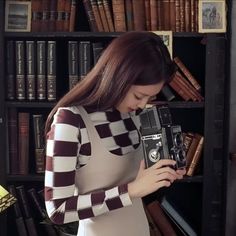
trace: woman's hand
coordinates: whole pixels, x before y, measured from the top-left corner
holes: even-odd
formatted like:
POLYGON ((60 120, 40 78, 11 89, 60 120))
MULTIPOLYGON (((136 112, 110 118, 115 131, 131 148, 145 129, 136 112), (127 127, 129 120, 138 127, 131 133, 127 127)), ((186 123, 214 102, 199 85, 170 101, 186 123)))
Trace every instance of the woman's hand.
POLYGON ((139 197, 143 197, 153 192, 154 192, 163 187, 168 187, 177 179, 182 179, 186 171, 184 169, 182 170, 175 170, 169 166, 174 166, 176 163, 176 161, 168 159, 162 159, 156 163, 152 166, 146 169, 145 170, 145 165, 144 160, 141 161, 139 170, 135 180, 132 182, 128 184, 128 192, 131 198, 139 197))

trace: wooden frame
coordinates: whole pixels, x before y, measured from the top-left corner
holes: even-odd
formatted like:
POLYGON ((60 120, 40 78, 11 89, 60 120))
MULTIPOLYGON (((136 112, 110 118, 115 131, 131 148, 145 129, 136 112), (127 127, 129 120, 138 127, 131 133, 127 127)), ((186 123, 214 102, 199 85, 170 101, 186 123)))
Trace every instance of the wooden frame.
POLYGON ((199 32, 206 33, 222 33, 226 32, 226 5, 225 0, 199 0, 198 14, 199 22, 199 32))
POLYGON ((172 59, 173 57, 173 32, 171 31, 154 31, 152 32, 160 36, 164 42, 164 43, 167 47, 171 56, 172 59))
POLYGON ((29 32, 31 29, 31 2, 27 1, 6 1, 5 10, 5 31, 18 32, 29 32))

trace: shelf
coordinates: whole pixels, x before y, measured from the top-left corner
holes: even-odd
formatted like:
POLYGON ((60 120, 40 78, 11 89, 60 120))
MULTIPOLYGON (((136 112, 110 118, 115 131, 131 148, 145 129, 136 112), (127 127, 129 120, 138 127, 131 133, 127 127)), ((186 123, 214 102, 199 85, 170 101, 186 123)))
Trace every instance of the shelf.
POLYGON ((188 102, 184 101, 173 101, 169 102, 165 101, 156 101, 158 102, 154 102, 154 104, 159 105, 167 105, 171 108, 204 108, 205 104, 204 102, 194 102, 186 101, 188 102))
POLYGON ((45 102, 47 101, 43 102, 37 101, 32 102, 28 101, 8 101, 5 103, 6 107, 10 107, 27 108, 51 108, 55 106, 56 104, 56 102, 45 102))
POLYGON ((203 181, 203 176, 199 175, 195 176, 188 177, 190 176, 184 176, 184 178, 180 180, 177 180, 176 183, 202 183, 203 181))
POLYGON ((44 181, 44 174, 40 174, 42 175, 38 174, 37 175, 31 174, 33 175, 7 175, 7 181, 9 182, 13 181, 14 182, 33 182, 35 181, 40 182, 44 181))
MULTIPOLYGON (((80 38, 87 37, 92 38, 116 37, 124 33, 125 32, 91 32, 78 31, 74 32, 6 32, 4 33, 4 37, 9 38, 13 38, 11 37, 17 38, 34 37, 39 38, 37 37, 44 38, 51 38, 49 37, 57 38, 72 37, 70 38, 77 37, 82 37, 80 38)), ((206 34, 195 32, 173 32, 173 37, 202 37, 206 34)))

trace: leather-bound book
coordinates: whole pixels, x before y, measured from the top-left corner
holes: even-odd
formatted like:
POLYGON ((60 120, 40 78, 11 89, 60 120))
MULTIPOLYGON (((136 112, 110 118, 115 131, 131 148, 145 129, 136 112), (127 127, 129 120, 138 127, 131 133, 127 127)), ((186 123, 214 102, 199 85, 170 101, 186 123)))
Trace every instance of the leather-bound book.
POLYGON ((48 29, 48 30, 52 32, 56 31, 56 27, 57 13, 57 0, 50 0, 49 16, 48 29))
POLYGON ((177 234, 171 224, 169 220, 163 211, 163 210, 160 205, 160 203, 156 200, 155 200, 150 203, 147 204, 147 210, 155 223, 161 232, 163 236, 177 236, 177 234))
POLYGON ((91 57, 91 53, 92 53, 91 49, 91 45, 90 41, 80 41, 79 46, 79 63, 80 79, 83 79, 91 69, 92 62, 91 57))
POLYGON ((26 44, 26 95, 27 99, 31 101, 36 99, 36 60, 35 62, 36 56, 35 45, 35 41, 32 40, 28 41, 27 39, 26 44))
POLYGON ((33 32, 37 32, 41 31, 42 12, 42 1, 40 0, 31 0, 31 9, 32 13, 31 24, 31 31, 33 32))
POLYGON ((195 0, 190 0, 190 30, 191 32, 195 32, 196 31, 196 27, 195 14, 195 4, 197 4, 197 1, 195 0))
POLYGON ((125 13, 125 5, 124 0, 112 0, 112 6, 114 22, 115 31, 118 32, 123 32, 127 30, 126 26, 125 13))
POLYGON ((18 146, 19 164, 19 174, 23 175, 27 175, 29 172, 29 117, 30 119, 29 113, 25 112, 19 112, 18 115, 18 146))
POLYGON ((176 17, 175 4, 175 0, 170 0, 169 4, 170 6, 170 15, 169 13, 170 17, 170 21, 169 19, 170 23, 170 30, 174 32, 175 32, 176 28, 176 17))
POLYGON ((102 0, 97 0, 97 2, 98 8, 102 23, 104 31, 107 32, 111 31, 109 29, 108 22, 105 11, 104 7, 103 2, 102 0))
POLYGON ((191 162, 187 170, 187 171, 186 175, 189 176, 193 176, 194 173, 198 164, 199 164, 200 156, 201 158, 203 148, 204 138, 205 137, 201 136, 199 141, 194 152, 191 162))
POLYGON ((79 54, 78 41, 69 41, 68 44, 68 69, 69 85, 69 89, 71 89, 78 83, 79 77, 79 54))
POLYGON ((56 26, 56 31, 64 31, 64 27, 65 13, 65 8, 66 0, 57 0, 57 11, 56 26))
POLYGON ((46 98, 46 41, 45 41, 40 40, 36 42, 37 44, 37 48, 36 52, 37 56, 37 61, 36 65, 37 69, 37 74, 36 78, 37 82, 37 99, 40 100, 45 100, 46 98))
POLYGON ((176 32, 180 32, 180 0, 175 0, 175 30, 176 32))
POLYGON ((145 12, 145 26, 147 31, 151 31, 151 21, 150 6, 150 0, 144 0, 145 12))
POLYGON ((108 24, 109 30, 110 32, 114 32, 115 31, 114 27, 114 23, 113 21, 111 8, 109 0, 103 0, 103 5, 106 17, 108 24))
POLYGON ((137 0, 132 2, 133 6, 133 12, 134 26, 134 30, 139 31, 141 31, 146 30, 146 26, 145 28, 146 23, 145 14, 145 10, 144 1, 142 0, 137 0))
MULTIPOLYGON (((20 202, 16 201, 13 206, 13 210, 16 224, 16 228, 17 228, 18 235, 23 236, 28 236, 27 231, 23 216, 20 208, 19 203, 20 202)), ((9 185, 8 188, 9 192, 16 198, 18 199, 16 192, 15 186, 13 185, 9 185)))
POLYGON ((93 64, 95 65, 97 62, 104 48, 103 44, 101 43, 103 42, 94 42, 93 44, 92 42, 93 57, 93 64))
POLYGON ((157 13, 158 15, 157 6, 157 1, 155 0, 150 0, 150 13, 151 25, 151 29, 152 31, 156 31, 158 28, 158 17, 157 13))
POLYGON ((71 32, 75 31, 75 22, 76 18, 77 4, 76 0, 72 0, 71 3, 70 13, 69 24, 69 32, 71 32))
POLYGON ((18 147, 18 135, 16 135, 18 132, 17 120, 18 122, 17 113, 17 109, 15 108, 9 108, 8 111, 8 138, 9 156, 10 170, 10 174, 19 174, 19 166, 18 147))
POLYGON ((96 0, 90 0, 93 12, 97 26, 99 32, 104 32, 104 28, 102 22, 100 14, 96 0))
POLYGON ((185 0, 179 0, 180 2, 180 32, 184 32, 185 30, 185 0))
POLYGON ((6 98, 9 100, 14 100, 15 98, 15 64, 16 60, 15 53, 15 42, 12 40, 8 40, 6 43, 6 81, 6 98))
POLYGON ((126 19, 127 31, 131 31, 134 30, 134 26, 133 11, 132 0, 126 0, 125 3, 125 15, 126 19))
POLYGON ((17 100, 25 100, 26 98, 26 90, 25 71, 25 42, 21 40, 15 42, 15 47, 16 53, 15 51, 16 59, 16 96, 17 100))
POLYGON ((98 29, 94 14, 92 8, 92 6, 90 0, 83 0, 83 3, 85 10, 88 20, 90 28, 91 31, 94 32, 98 32, 98 29))
POLYGON ((190 32, 191 30, 191 5, 190 0, 185 0, 185 32, 190 32))
POLYGON ((72 0, 66 0, 65 5, 64 20, 64 31, 68 32, 69 30, 70 24, 70 20, 71 10, 72 0))
POLYGON ((42 14, 41 27, 41 31, 47 31, 49 30, 49 26, 50 10, 50 0, 42 0, 41 5, 42 3, 42 14))
POLYGON ((48 41, 47 46, 47 99, 50 101, 55 101, 56 99, 56 41, 48 41))
POLYGON ((26 195, 25 189, 23 185, 19 185, 21 186, 17 186, 16 189, 19 202, 20 205, 22 210, 24 219, 26 224, 27 232, 28 230, 28 235, 33 236, 38 236, 38 234, 36 228, 35 223, 32 217, 31 209, 29 205, 28 199, 26 195))
POLYGON ((162 8, 163 6, 162 10, 163 8, 162 12, 163 16, 162 14, 163 22, 163 30, 170 30, 170 0, 163 0, 162 3, 162 8))

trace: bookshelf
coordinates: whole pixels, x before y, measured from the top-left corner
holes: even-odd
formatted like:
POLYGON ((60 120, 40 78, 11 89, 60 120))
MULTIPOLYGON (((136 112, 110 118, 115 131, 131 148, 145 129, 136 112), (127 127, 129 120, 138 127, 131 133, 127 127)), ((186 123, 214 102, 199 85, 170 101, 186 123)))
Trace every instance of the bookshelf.
MULTIPOLYGON (((226 102, 226 95, 229 89, 226 83, 230 83, 226 80, 225 72, 229 69, 226 64, 227 60, 227 39, 225 34, 216 33, 206 34, 191 32, 175 32, 173 35, 173 56, 179 56, 184 63, 199 81, 203 89, 202 94, 205 100, 201 102, 197 102, 185 101, 177 96, 175 100, 168 102, 175 123, 181 124, 183 130, 188 131, 199 132, 204 135, 205 140, 203 156, 200 162, 200 168, 193 177, 187 177, 180 181, 177 181, 167 192, 167 197, 187 219, 194 230, 200 235, 223 235, 225 228, 225 213, 226 204, 225 200, 226 190, 224 186, 226 183, 225 175, 227 171, 225 167, 226 161, 224 155, 227 151, 223 145, 228 132, 227 127, 227 120, 225 116, 227 112, 226 102)), ((36 185, 38 189, 43 188, 43 175, 36 174, 32 171, 26 175, 14 175, 10 174, 6 171, 9 164, 8 157, 7 109, 13 108, 19 111, 28 112, 32 113, 39 110, 46 115, 55 104, 55 101, 7 101, 5 98, 5 71, 1 69, 0 74, 0 150, 2 158, 0 158, 0 183, 5 186, 12 184, 18 185, 22 184, 29 188, 36 185)), ((35 41, 40 40, 55 40, 61 49, 57 53, 58 61, 59 65, 63 65, 63 57, 66 53, 68 40, 89 40, 95 42, 100 41, 108 44, 112 39, 122 34, 118 32, 89 32, 89 27, 83 7, 79 8, 79 12, 81 16, 76 27, 80 31, 69 32, 4 32, 4 1, 0 1, 0 69, 5 67, 5 43, 9 40, 31 40, 35 41)), ((58 97, 62 96, 67 90, 67 86, 63 86, 63 80, 65 80, 65 75, 67 68, 59 67, 57 80, 58 82, 57 87, 58 97)), ((5 236, 12 233, 6 219, 13 218, 5 213, 0 215, 0 236, 5 236)))

